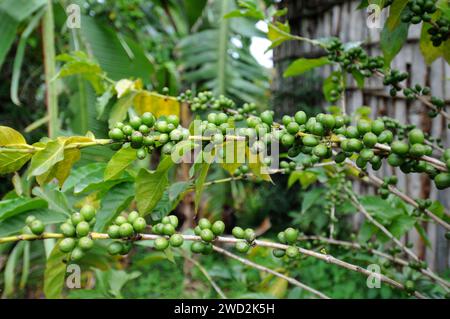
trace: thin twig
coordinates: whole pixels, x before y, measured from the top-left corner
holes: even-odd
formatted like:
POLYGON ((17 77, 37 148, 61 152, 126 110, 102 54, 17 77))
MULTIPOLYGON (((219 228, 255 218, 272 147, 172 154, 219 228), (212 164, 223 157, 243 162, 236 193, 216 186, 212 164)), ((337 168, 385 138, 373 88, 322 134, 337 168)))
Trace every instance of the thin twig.
MULTIPOLYGON (((405 286, 402 284, 382 274, 376 274, 361 267, 341 260, 335 257, 299 247, 298 249, 300 253, 352 271, 360 273, 368 277, 377 276, 381 281, 401 290, 405 290, 405 286)), ((23 240, 39 240, 51 238, 64 238, 63 234, 51 233, 44 233, 41 235, 20 235, 0 238, 0 243, 15 242, 23 240)), ((252 243, 256 246, 286 250, 289 246, 283 244, 261 240, 256 240, 252 243)), ((150 234, 138 234, 128 240, 136 241, 143 240, 154 240, 161 237, 160 235, 150 234)), ((236 244, 240 240, 233 237, 224 237, 220 236, 216 237, 215 242, 220 242, 232 244, 236 244)), ((107 233, 98 233, 92 232, 88 236, 93 239, 110 239, 107 233)), ((182 235, 185 241, 202 241, 201 237, 194 235, 182 235)), ((423 299, 427 297, 418 292, 414 292, 415 297, 423 299)))
POLYGON ((211 285, 217 293, 222 299, 228 299, 222 290, 212 278, 207 271, 199 262, 194 259, 190 257, 185 253, 182 253, 183 257, 191 262, 200 270, 211 285))
MULTIPOLYGON (((401 199, 405 202, 417 209, 419 209, 419 204, 412 198, 399 190, 399 189, 392 185, 388 185, 388 190, 393 194, 401 199)), ((380 187, 384 184, 382 180, 378 177, 372 174, 363 171, 351 160, 347 159, 345 162, 354 168, 360 173, 364 174, 368 178, 370 183, 375 186, 380 187)), ((445 221, 436 215, 428 209, 424 209, 423 212, 430 218, 435 222, 443 227, 448 230, 450 230, 450 225, 445 221)), ((449 216, 448 212, 444 210, 444 213, 449 216)), ((369 181, 362 179, 360 179, 365 182, 369 181)))
POLYGON ((240 262, 248 266, 259 270, 265 272, 269 273, 280 278, 284 279, 290 283, 312 293, 322 299, 329 299, 331 298, 322 293, 306 285, 291 277, 289 277, 276 271, 253 262, 249 260, 236 255, 222 248, 218 247, 214 245, 213 248, 215 251, 240 262))
MULTIPOLYGON (((420 262, 420 258, 416 255, 399 240, 388 230, 380 223, 371 216, 362 204, 361 204, 352 191, 347 189, 347 193, 348 193, 353 204, 367 219, 371 223, 375 226, 380 230, 390 239, 403 251, 410 257, 414 260, 420 262)), ((446 281, 437 275, 433 273, 431 269, 427 268, 427 269, 431 274, 432 277, 438 280, 442 280, 443 282, 446 281)), ((446 282, 447 287, 450 287, 450 283, 446 282)))
MULTIPOLYGON (((378 250, 370 248, 363 248, 359 243, 345 241, 334 239, 318 236, 302 236, 297 239, 301 241, 308 240, 317 240, 328 244, 351 248, 356 249, 365 249, 369 252, 373 254, 386 259, 392 262, 402 266, 407 266, 409 265, 408 261, 395 256, 392 256, 388 254, 378 250)), ((433 273, 426 269, 421 268, 419 271, 424 275, 428 277, 433 281, 438 284, 448 292, 449 283, 441 278, 433 276, 433 273)))

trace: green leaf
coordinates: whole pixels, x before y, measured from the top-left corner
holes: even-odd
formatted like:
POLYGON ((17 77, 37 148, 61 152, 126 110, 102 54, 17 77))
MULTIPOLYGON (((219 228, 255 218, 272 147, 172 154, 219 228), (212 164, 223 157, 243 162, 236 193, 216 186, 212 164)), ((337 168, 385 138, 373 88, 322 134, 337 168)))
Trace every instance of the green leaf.
POLYGON ((321 57, 323 58, 310 59, 302 58, 298 59, 291 63, 285 71, 283 75, 285 77, 290 77, 300 75, 315 68, 330 64, 331 63, 327 57, 321 57))
POLYGON ((144 216, 151 212, 156 206, 159 201, 164 194, 164 190, 168 183, 168 171, 173 165, 172 159, 168 156, 161 161, 156 171, 152 172, 146 169, 141 169, 136 178, 135 189, 137 206, 140 214, 144 216))
POLYGON ((0 68, 1 68, 6 57, 13 43, 16 36, 16 32, 19 25, 19 23, 3 11, 0 11, 0 40, 1 38, 0 45, 0 68))
POLYGON ((315 188, 305 193, 303 198, 302 205, 302 213, 303 213, 307 211, 315 204, 316 204, 320 197, 324 195, 325 190, 322 188, 315 188))
POLYGON ((154 74, 154 67, 139 43, 115 31, 115 29, 109 26, 98 19, 87 15, 81 15, 81 32, 82 38, 102 68, 110 78, 117 81, 126 78, 137 78, 142 79, 144 83, 148 84, 154 74))
POLYGON ((23 251, 25 246, 25 242, 19 242, 14 248, 8 257, 4 271, 4 289, 2 297, 6 298, 10 296, 14 293, 14 285, 15 277, 17 272, 16 267, 18 263, 20 256, 23 251))
POLYGON ((166 216, 176 208, 183 197, 183 195, 189 188, 192 184, 189 182, 177 182, 167 187, 161 199, 153 210, 151 214, 152 219, 156 221, 160 221, 164 217, 166 216))
POLYGON ((30 271, 30 249, 31 243, 29 242, 25 242, 24 246, 23 257, 22 268, 22 272, 20 281, 19 285, 20 289, 24 289, 28 280, 29 275, 30 271))
POLYGON ((409 24, 401 23, 394 30, 389 30, 386 24, 381 33, 381 40, 380 44, 384 57, 386 66, 389 66, 392 61, 397 55, 401 50, 403 46, 407 39, 408 35, 409 24))
POLYGON ((45 0, 3 0, 0 4, 0 12, 4 12, 18 22, 22 21, 29 17, 32 13, 44 6, 48 2, 45 0))
POLYGON ((26 28, 21 35, 16 54, 14 59, 13 70, 11 81, 11 86, 10 93, 11 99, 15 105, 21 105, 19 98, 19 82, 23 59, 28 38, 37 26, 42 16, 45 11, 42 10, 32 18, 26 28))
POLYGON ((416 219, 411 216, 405 215, 400 215, 392 221, 388 228, 391 233, 397 238, 399 238, 402 236, 414 227, 416 223, 416 219))
MULTIPOLYGON (((66 192, 74 187, 81 181, 87 178, 91 175, 100 172, 103 174, 106 164, 104 163, 93 163, 86 165, 76 169, 72 171, 72 172, 64 184, 61 191, 66 192)), ((102 174, 102 178, 103 180, 103 176, 102 174)))
POLYGON ((64 281, 66 273, 66 264, 63 260, 67 259, 67 254, 63 253, 59 250, 59 241, 53 249, 48 259, 47 260, 44 275, 44 284, 43 289, 46 299, 59 299, 62 297, 62 293, 64 285, 64 281))
POLYGON ((374 215, 378 219, 385 222, 391 222, 397 217, 403 214, 403 212, 401 209, 393 207, 390 203, 376 196, 363 196, 360 200, 362 205, 366 208, 366 210, 374 215))
POLYGON ((294 176, 289 178, 288 183, 288 187, 292 186, 296 181, 299 181, 301 185, 303 190, 307 189, 308 187, 316 182, 317 182, 318 178, 317 174, 315 172, 307 171, 297 171, 293 172, 294 176))
POLYGON ((126 169, 136 160, 137 156, 137 150, 132 148, 130 146, 126 147, 122 147, 119 151, 117 151, 108 163, 104 172, 104 181, 117 178, 120 174, 120 173, 126 169))
POLYGON ((128 206, 133 198, 134 194, 133 183, 126 182, 114 186, 106 192, 101 201, 100 207, 96 215, 96 223, 94 229, 100 232, 104 231, 109 224, 128 206))
POLYGON ((32 157, 29 170, 29 178, 32 176, 37 176, 41 175, 45 173, 49 170, 57 163, 64 159, 64 144, 61 140, 57 139, 58 140, 48 142, 45 146, 45 148, 39 151, 32 157))
POLYGON ((64 193, 60 191, 51 185, 47 185, 43 187, 33 187, 32 194, 44 200, 48 203, 48 207, 52 210, 59 213, 69 216, 73 210, 71 209, 67 199, 64 193))
POLYGON ((195 214, 197 214, 200 201, 204 186, 208 171, 210 167, 210 163, 202 163, 201 170, 198 177, 197 178, 195 184, 195 214))
POLYGON ((403 11, 406 7, 409 1, 410 0, 395 0, 391 6, 390 7, 389 11, 389 15, 386 22, 386 26, 389 31, 393 31, 401 22, 401 16, 403 11))
POLYGON ((3 221, 13 216, 18 215, 24 212, 29 211, 34 209, 45 208, 47 207, 47 202, 41 199, 35 198, 17 197, 19 198, 4 200, 0 202, 0 221, 3 221))
POLYGON ((112 108, 110 115, 109 122, 109 127, 113 127, 117 122, 125 120, 128 110, 133 104, 134 99, 137 93, 138 92, 134 91, 128 93, 123 96, 116 102, 112 108))

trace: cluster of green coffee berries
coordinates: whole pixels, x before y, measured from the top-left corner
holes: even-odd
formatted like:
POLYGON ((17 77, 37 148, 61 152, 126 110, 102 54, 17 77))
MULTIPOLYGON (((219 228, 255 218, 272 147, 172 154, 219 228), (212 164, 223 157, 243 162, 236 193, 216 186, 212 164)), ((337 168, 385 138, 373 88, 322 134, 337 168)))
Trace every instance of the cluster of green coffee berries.
POLYGON ((387 86, 391 85, 390 94, 393 97, 397 96, 397 93, 402 90, 401 89, 399 85, 399 83, 405 81, 409 76, 410 75, 406 72, 402 72, 398 70, 394 69, 387 74, 386 73, 383 81, 383 85, 387 86))
POLYGON ((450 20, 443 17, 442 17, 436 21, 435 25, 428 29, 428 32, 431 36, 431 40, 433 44, 433 46, 438 47, 444 42, 448 40, 450 37, 450 20))
POLYGON ((175 144, 181 141, 189 138, 190 134, 188 130, 180 126, 180 122, 179 117, 175 115, 163 116, 157 119, 152 113, 147 112, 140 116, 132 117, 129 122, 125 124, 121 122, 117 123, 114 128, 109 131, 109 137, 116 143, 112 146, 118 150, 125 145, 129 144, 132 148, 137 149, 137 158, 143 159, 156 148, 161 148, 162 153, 166 154, 170 154, 175 144))
POLYGON ((245 116, 256 113, 257 106, 253 103, 245 103, 240 107, 236 107, 234 101, 221 94, 218 98, 214 97, 213 92, 207 91, 199 92, 195 97, 190 89, 185 92, 180 94, 178 98, 179 101, 188 104, 193 112, 200 111, 205 111, 209 109, 218 111, 231 112, 235 121, 242 121, 245 116))
POLYGON ((333 39, 327 47, 328 55, 329 60, 338 63, 342 66, 344 70, 350 73, 356 71, 360 72, 363 76, 368 77, 372 76, 374 70, 382 69, 384 66, 384 61, 383 57, 379 56, 375 57, 370 57, 363 48, 359 47, 355 47, 345 50, 344 44, 338 39, 333 39))
POLYGON ((244 229, 240 227, 234 227, 232 230, 232 234, 236 239, 240 239, 240 241, 236 242, 235 247, 236 250, 241 253, 247 253, 254 242, 256 238, 256 234, 254 230, 252 228, 248 228, 244 229))
POLYGON ((204 111, 208 109, 219 110, 230 108, 230 109, 235 107, 235 102, 221 94, 217 99, 212 92, 208 91, 199 92, 195 97, 190 89, 185 92, 180 94, 178 98, 179 101, 185 103, 189 103, 192 111, 204 111))
POLYGON ((201 218, 198 222, 197 226, 194 229, 194 234, 200 237, 202 241, 195 241, 191 244, 190 248, 193 253, 198 253, 206 255, 210 254, 213 250, 212 242, 216 239, 217 236, 221 236, 225 230, 225 224, 221 221, 216 221, 212 224, 207 218, 201 218))
POLYGON ((60 225, 60 232, 66 237, 59 242, 59 248, 62 253, 70 253, 70 261, 79 261, 85 254, 88 251, 94 246, 94 242, 90 235, 90 233, 95 224, 96 220, 95 215, 96 215, 96 211, 94 207, 90 205, 84 205, 79 211, 72 214, 65 222, 60 225))
POLYGON ((383 183, 378 190, 378 194, 384 199, 387 199, 390 193, 389 187, 397 185, 398 181, 398 180, 397 176, 388 176, 384 178, 383 183))
POLYGON ((108 247, 108 252, 112 255, 117 255, 119 254, 124 255, 128 253, 132 246, 131 241, 134 237, 141 233, 146 229, 147 225, 145 219, 139 215, 138 211, 131 211, 128 215, 122 214, 115 218, 112 224, 108 227, 107 231, 108 237, 116 241, 111 242, 108 247))
POLYGON ((432 90, 428 87, 422 87, 422 86, 418 84, 411 88, 406 88, 403 90, 403 94, 404 94, 408 101, 413 101, 416 97, 418 95, 424 95, 422 96, 430 95, 431 91, 432 90))
POLYGON ((286 255, 290 258, 294 258, 298 257, 299 253, 299 248, 295 245, 298 239, 299 233, 296 229, 289 227, 283 231, 279 232, 277 236, 278 240, 281 244, 286 244, 290 246, 285 250, 283 249, 274 249, 273 251, 273 255, 278 258, 282 258, 286 255))
POLYGON ((402 17, 402 21, 405 23, 419 24, 423 21, 426 22, 430 22, 432 19, 432 14, 438 10, 435 4, 435 1, 431 0, 414 0, 408 2, 408 6, 409 10, 405 11, 405 13, 402 17))
POLYGON ((183 244, 184 240, 183 235, 176 233, 176 229, 179 223, 178 217, 174 215, 170 215, 162 218, 161 222, 156 224, 152 228, 152 232, 155 234, 169 237, 169 240, 165 237, 161 237, 157 238, 154 242, 154 248, 159 251, 162 251, 166 249, 170 246, 175 247, 179 247, 183 244))
POLYGON ((341 77, 335 74, 333 74, 330 79, 331 83, 329 92, 329 96, 328 98, 331 103, 335 103, 339 100, 344 89, 342 85, 342 81, 341 77))

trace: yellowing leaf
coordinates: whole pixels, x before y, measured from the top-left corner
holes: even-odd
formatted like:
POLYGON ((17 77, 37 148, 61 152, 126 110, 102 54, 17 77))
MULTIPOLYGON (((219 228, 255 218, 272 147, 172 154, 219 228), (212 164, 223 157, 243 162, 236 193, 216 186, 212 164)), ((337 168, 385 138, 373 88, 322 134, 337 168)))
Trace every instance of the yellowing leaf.
POLYGON ((269 23, 268 28, 268 35, 267 33, 268 38, 272 43, 271 47, 269 48, 274 48, 280 45, 284 42, 289 40, 293 40, 294 38, 290 33, 290 28, 288 24, 283 24, 279 22, 274 23, 276 24, 269 23))
POLYGON ((221 166, 231 174, 233 174, 237 168, 245 164, 246 160, 245 156, 246 152, 246 141, 228 141, 223 144, 224 157, 224 162, 221 166))
POLYGON ((126 79, 124 79, 119 81, 118 81, 115 86, 115 89, 117 93, 117 98, 121 98, 123 95, 127 93, 134 88, 134 82, 130 80, 126 79))
POLYGON ((165 96, 152 92, 144 91, 140 91, 134 98, 134 104, 136 112, 141 115, 146 112, 150 112, 157 117, 171 115, 180 115, 180 104, 176 98, 172 97, 165 96))
POLYGON ((13 152, 4 152, 0 151, 0 175, 2 174, 6 174, 14 172, 19 170, 23 165, 29 161, 32 156, 30 153, 20 152, 21 151, 13 152))
POLYGON ((68 149, 64 151, 64 159, 60 162, 57 163, 55 167, 56 171, 55 172, 55 177, 58 181, 59 187, 62 187, 66 179, 67 179, 74 164, 76 162, 80 159, 81 155, 81 151, 78 149, 68 149))
POLYGON ((259 154, 253 154, 247 147, 246 150, 247 155, 249 164, 248 165, 251 170, 255 175, 263 180, 268 182, 272 182, 272 180, 270 174, 268 174, 268 170, 266 165, 261 161, 261 158, 259 154))
POLYGON ((25 139, 20 133, 13 129, 9 127, 4 126, 0 126, 0 146, 14 145, 17 144, 27 144, 25 139))

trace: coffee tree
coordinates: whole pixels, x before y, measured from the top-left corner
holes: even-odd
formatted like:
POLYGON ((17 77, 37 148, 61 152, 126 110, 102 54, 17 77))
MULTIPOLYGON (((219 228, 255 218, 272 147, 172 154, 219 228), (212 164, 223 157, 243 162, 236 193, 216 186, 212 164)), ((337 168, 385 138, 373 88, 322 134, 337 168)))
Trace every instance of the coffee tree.
MULTIPOLYGON (((346 88, 344 79, 350 74, 362 88, 366 78, 380 77, 392 96, 402 94, 409 100, 419 100, 427 108, 429 117, 441 116, 449 120, 444 99, 431 95, 432 89, 418 84, 410 88, 403 84, 410 75, 391 68, 385 56, 370 57, 360 43, 343 43, 338 39, 308 39, 290 34, 287 24, 269 23, 268 37, 275 47, 288 40, 306 41, 323 49, 324 57, 317 59, 300 59, 289 66, 285 75, 294 76, 316 67, 333 64, 334 71, 324 83, 325 99, 334 105, 333 112, 309 116, 302 110, 292 114, 276 114, 272 111, 260 111, 256 104, 239 104, 224 96, 216 96, 209 91, 195 92, 188 90, 175 97, 169 96, 167 90, 159 93, 146 90, 139 80, 124 79, 116 82, 110 79, 97 63, 81 52, 63 55, 59 77, 78 75, 86 78, 97 88, 99 117, 108 118, 109 129, 101 140, 89 132, 84 136, 61 136, 29 144, 22 135, 11 127, 0 126, 0 174, 14 174, 15 194, 0 202, 1 244, 19 243, 37 240, 57 240, 54 249, 49 253, 44 278, 44 291, 47 297, 60 297, 63 289, 66 265, 83 260, 92 249, 100 246, 104 255, 121 256, 129 254, 134 245, 150 241, 155 250, 164 252, 170 260, 178 249, 201 255, 219 253, 249 266, 282 278, 320 298, 329 298, 325 294, 295 279, 244 258, 255 246, 272 249, 273 256, 289 263, 306 258, 314 258, 371 278, 373 272, 355 264, 336 258, 323 249, 318 252, 314 247, 337 245, 379 257, 387 274, 379 274, 380 281, 417 298, 448 297, 449 282, 434 272, 399 237, 423 221, 436 223, 447 230, 444 240, 450 239, 449 215, 442 205, 429 199, 413 199, 396 187, 396 176, 379 177, 376 173, 385 165, 399 168, 405 174, 418 173, 426 175, 440 191, 450 188, 450 151, 441 140, 412 125, 387 117, 374 118, 348 114, 342 96, 346 88), (190 192, 195 192, 195 213, 199 207, 203 190, 210 185, 241 180, 257 183, 271 183, 274 175, 286 175, 294 182, 298 179, 308 187, 317 180, 297 173, 323 172, 321 181, 328 190, 325 207, 329 214, 329 236, 301 233, 292 226, 277 234, 277 241, 260 239, 255 229, 235 226, 229 229, 224 221, 201 218, 189 221, 193 229, 186 229, 171 212, 190 192), (337 208, 346 203, 353 206, 377 232, 376 239, 364 242, 336 240, 337 208), (353 190, 351 181, 356 178, 376 188, 382 203, 394 200, 403 205, 402 218, 408 221, 394 229, 389 220, 373 212, 353 190), (107 164, 92 163, 72 169, 88 148, 111 148, 115 152, 107 164), (181 165, 190 165, 188 180, 177 181, 172 173, 181 165), (208 180, 208 172, 223 168, 230 176, 217 180, 208 180), (435 296, 420 290, 420 280, 435 285, 435 296), (62 197, 67 190, 76 195, 75 207, 62 197), (36 184, 31 194, 24 193, 24 185, 36 184), (188 122, 185 115, 188 108, 197 117, 188 122), (53 214, 38 209, 47 208, 57 213, 53 214), (156 169, 148 169, 150 159, 156 169), (400 273, 408 268, 407 276, 400 273)), ((384 7, 391 7, 389 21, 408 24, 423 23, 429 37, 424 37, 447 58, 449 9, 445 1, 386 1, 384 7)), ((264 19, 264 14, 249 2, 243 2, 243 7, 229 15, 264 19)))

